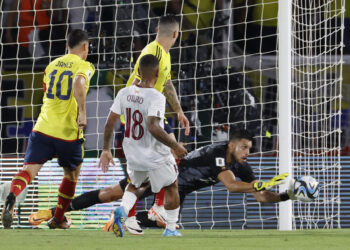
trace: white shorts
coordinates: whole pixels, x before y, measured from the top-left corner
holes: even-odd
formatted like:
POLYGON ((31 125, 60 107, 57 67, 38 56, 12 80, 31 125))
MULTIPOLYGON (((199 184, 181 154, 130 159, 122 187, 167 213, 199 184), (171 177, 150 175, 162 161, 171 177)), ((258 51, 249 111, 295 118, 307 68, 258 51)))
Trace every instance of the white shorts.
POLYGON ((132 184, 137 188, 141 186, 144 183, 150 181, 152 193, 158 193, 162 188, 170 185, 176 181, 178 173, 177 165, 174 163, 170 161, 169 161, 163 164, 158 168, 147 171, 131 170, 128 169, 128 174, 132 184))

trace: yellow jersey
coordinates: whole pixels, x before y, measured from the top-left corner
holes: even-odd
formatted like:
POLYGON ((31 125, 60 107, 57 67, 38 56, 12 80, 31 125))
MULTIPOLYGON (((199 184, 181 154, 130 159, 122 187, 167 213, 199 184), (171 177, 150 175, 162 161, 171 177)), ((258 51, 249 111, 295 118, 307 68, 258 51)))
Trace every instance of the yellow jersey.
POLYGON ((164 84, 169 80, 171 79, 171 58, 170 53, 165 51, 163 47, 155 40, 147 45, 142 51, 135 65, 134 69, 127 82, 126 86, 130 86, 135 78, 135 77, 140 80, 140 76, 138 71, 139 69, 139 63, 142 56, 149 54, 151 54, 157 57, 159 61, 159 72, 158 79, 154 87, 157 90, 161 93, 162 93, 164 88, 164 84))
POLYGON ((73 81, 75 77, 79 75, 84 77, 86 80, 86 92, 88 91, 91 77, 92 77, 95 71, 95 67, 90 63, 73 54, 67 54, 52 61, 46 68, 44 72, 43 85, 44 91, 43 104, 37 121, 32 131, 37 131, 52 137, 68 141, 72 141, 83 138, 83 131, 79 129, 77 124, 78 112, 78 108, 76 100, 74 97, 73 81))

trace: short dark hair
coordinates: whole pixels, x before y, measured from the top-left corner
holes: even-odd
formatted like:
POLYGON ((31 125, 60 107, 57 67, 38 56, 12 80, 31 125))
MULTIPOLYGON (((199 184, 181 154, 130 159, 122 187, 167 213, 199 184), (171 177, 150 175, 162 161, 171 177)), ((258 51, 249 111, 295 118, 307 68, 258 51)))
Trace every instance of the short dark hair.
POLYGON ((237 140, 246 139, 253 142, 254 138, 254 135, 252 133, 245 129, 240 129, 236 130, 232 130, 230 134, 230 141, 233 140, 237 140))
POLYGON ((80 44, 82 42, 89 41, 88 37, 88 33, 85 31, 78 29, 73 29, 68 35, 67 41, 68 45, 69 48, 73 48, 80 44))
POLYGON ((179 27, 179 22, 177 18, 173 15, 166 15, 161 17, 160 18, 158 24, 158 33, 162 35, 162 36, 171 37, 174 31, 176 31, 179 27))
POLYGON ((151 54, 147 54, 147 55, 142 56, 139 63, 139 71, 141 75, 141 77, 143 76, 147 76, 149 72, 149 74, 153 73, 151 69, 155 69, 159 67, 159 62, 156 56, 155 56, 151 54))
POLYGON ((178 24, 180 23, 178 18, 174 15, 172 14, 169 14, 162 16, 159 18, 159 20, 158 24, 160 25, 167 24, 176 24, 174 23, 178 24))

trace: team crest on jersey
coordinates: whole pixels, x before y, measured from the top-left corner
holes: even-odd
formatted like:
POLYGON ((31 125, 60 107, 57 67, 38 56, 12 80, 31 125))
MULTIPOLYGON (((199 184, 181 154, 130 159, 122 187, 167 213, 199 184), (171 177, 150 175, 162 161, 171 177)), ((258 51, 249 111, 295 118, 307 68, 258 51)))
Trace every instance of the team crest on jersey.
POLYGON ((90 70, 88 71, 88 75, 89 81, 91 79, 92 75, 92 71, 90 70))
POLYGON ((224 158, 218 157, 219 158, 215 158, 216 162, 216 166, 219 167, 225 167, 225 159, 224 158))

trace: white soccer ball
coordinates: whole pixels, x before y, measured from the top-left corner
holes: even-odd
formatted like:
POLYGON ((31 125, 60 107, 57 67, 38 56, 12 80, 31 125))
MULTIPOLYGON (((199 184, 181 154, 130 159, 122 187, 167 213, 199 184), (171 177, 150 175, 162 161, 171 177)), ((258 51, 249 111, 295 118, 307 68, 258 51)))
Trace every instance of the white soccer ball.
POLYGON ((296 198, 301 201, 306 202, 310 202, 314 200, 318 197, 319 193, 319 184, 313 177, 309 176, 302 176, 304 177, 299 177, 294 183, 293 188, 293 192, 296 198))

